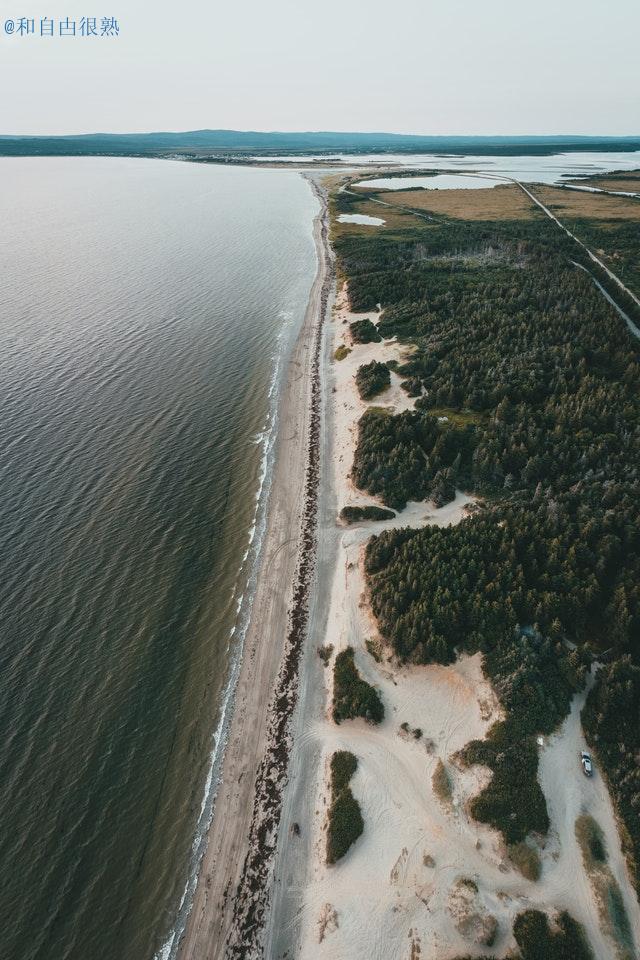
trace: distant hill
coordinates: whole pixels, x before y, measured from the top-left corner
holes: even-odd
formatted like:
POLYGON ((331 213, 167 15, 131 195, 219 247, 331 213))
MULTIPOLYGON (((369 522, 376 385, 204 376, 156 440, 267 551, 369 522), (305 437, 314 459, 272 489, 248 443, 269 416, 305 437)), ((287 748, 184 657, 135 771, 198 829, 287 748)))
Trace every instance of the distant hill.
POLYGON ((137 134, 90 134, 52 137, 0 136, 0 156, 57 155, 109 155, 164 156, 175 154, 190 157, 210 157, 229 158, 262 155, 347 153, 356 154, 368 153, 509 154, 550 154, 567 151, 631 151, 640 149, 640 137, 534 136, 505 137, 493 136, 424 136, 382 133, 310 132, 299 133, 217 130, 200 130, 184 132, 164 132, 137 134))

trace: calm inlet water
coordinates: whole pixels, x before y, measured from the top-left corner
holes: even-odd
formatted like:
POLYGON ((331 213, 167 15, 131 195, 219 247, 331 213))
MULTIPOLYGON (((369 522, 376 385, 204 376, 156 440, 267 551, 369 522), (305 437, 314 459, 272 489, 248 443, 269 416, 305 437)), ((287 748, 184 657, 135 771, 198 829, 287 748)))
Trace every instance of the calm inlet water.
POLYGON ((0 901, 2 956, 10 960, 149 960, 168 941, 209 812, 207 787, 229 672, 242 632, 262 525, 281 361, 300 325, 316 265, 310 225, 317 206, 306 183, 292 171, 236 169, 147 160, 21 159, 0 161, 0 410, 1 454, 0 541, 0 901))

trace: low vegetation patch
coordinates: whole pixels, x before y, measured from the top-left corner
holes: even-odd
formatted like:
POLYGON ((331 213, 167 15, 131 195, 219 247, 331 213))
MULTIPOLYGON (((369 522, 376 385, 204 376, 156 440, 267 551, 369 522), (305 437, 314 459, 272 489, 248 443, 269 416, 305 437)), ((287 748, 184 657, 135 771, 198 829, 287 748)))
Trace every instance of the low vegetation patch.
POLYGON ((461 751, 459 758, 469 766, 477 764, 488 766, 494 772, 491 781, 470 803, 469 808, 474 819, 492 826, 501 831, 508 844, 516 844, 524 840, 530 832, 547 833, 549 822, 545 799, 537 779, 538 761, 537 745, 532 737, 523 741, 513 736, 513 731, 507 723, 499 722, 492 727, 486 741, 474 740, 461 751))
POLYGON ((333 653, 334 648, 332 644, 328 644, 317 647, 317 651, 318 655, 323 662, 324 666, 327 666, 330 660, 333 653))
POLYGON ((355 665, 353 647, 348 647, 337 655, 334 667, 333 720, 338 724, 343 720, 361 717, 370 723, 380 723, 384 717, 384 706, 375 688, 362 679, 355 665))
POLYGON ((575 828, 576 838, 581 849, 585 867, 588 871, 599 865, 607 863, 607 853, 604 835, 597 821, 588 814, 581 814, 576 821, 575 828))
POLYGON ((334 355, 335 360, 340 361, 346 358, 351 352, 351 348, 350 348, 343 344, 340 344, 336 349, 334 355))
POLYGON ((538 850, 523 840, 522 842, 509 846, 508 850, 510 859, 523 876, 530 881, 535 882, 540 878, 541 870, 541 862, 538 850))
POLYGON ((377 328, 370 319, 362 319, 352 322, 349 326, 352 339, 354 343, 365 344, 376 342, 381 342, 383 338, 379 333, 377 328))
POLYGON ((337 751, 331 758, 331 802, 328 815, 327 844, 326 858, 328 864, 333 864, 342 858, 364 830, 364 823, 358 801, 354 798, 349 785, 352 777, 357 768, 357 757, 348 751, 337 751))
POLYGON ((603 929, 617 942, 619 960, 631 960, 635 957, 634 948, 634 938, 620 889, 607 862, 607 851, 603 833, 595 818, 583 813, 576 821, 575 832, 582 853, 583 861, 593 889, 603 929))
POLYGON ((443 804, 450 804, 452 799, 452 787, 449 775, 442 760, 438 759, 432 778, 432 784, 434 792, 443 804))
POLYGON ((359 367, 355 377, 356 385, 361 399, 368 400, 372 398, 386 389, 390 386, 390 371, 386 364, 374 360, 367 364, 364 364, 359 367))
POLYGON ((365 645, 368 652, 377 663, 382 662, 382 651, 380 645, 378 641, 371 638, 366 638, 365 645))
POLYGON ((343 507, 340 513, 340 518, 347 523, 354 523, 367 520, 378 521, 393 519, 396 515, 394 511, 372 505, 370 506, 347 506, 343 507))

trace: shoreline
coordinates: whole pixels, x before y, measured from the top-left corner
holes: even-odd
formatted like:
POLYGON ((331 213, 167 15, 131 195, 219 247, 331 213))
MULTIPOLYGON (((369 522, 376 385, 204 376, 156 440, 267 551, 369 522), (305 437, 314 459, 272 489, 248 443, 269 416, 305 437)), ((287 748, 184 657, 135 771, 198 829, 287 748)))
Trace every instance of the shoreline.
POLYGON ((328 197, 314 178, 306 178, 321 205, 313 227, 318 264, 304 319, 287 365, 286 381, 280 402, 279 425, 273 476, 268 505, 266 533, 223 760, 214 811, 193 899, 176 951, 181 960, 230 956, 247 957, 253 952, 260 953, 259 939, 265 915, 273 853, 275 849, 282 792, 286 780, 289 748, 288 731, 297 695, 297 670, 306 629, 310 583, 313 577, 321 411, 320 350, 330 288, 333 281, 332 259, 328 242, 328 197), (290 592, 278 589, 282 583, 295 585, 290 592))

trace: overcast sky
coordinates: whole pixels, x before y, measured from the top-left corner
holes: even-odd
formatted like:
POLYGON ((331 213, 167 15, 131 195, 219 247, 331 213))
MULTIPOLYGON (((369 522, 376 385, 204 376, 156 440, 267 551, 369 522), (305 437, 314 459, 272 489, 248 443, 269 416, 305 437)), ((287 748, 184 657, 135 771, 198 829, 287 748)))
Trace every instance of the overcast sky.
POLYGON ((203 128, 380 131, 432 134, 640 134, 640 0, 537 0, 525 3, 514 0, 239 0, 46 0, 0 0, 0 133, 43 134, 106 131, 185 130, 203 128), (117 17, 120 37, 40 37, 40 17, 59 19, 89 17, 117 17), (36 36, 6 35, 5 22, 33 17, 36 36))

